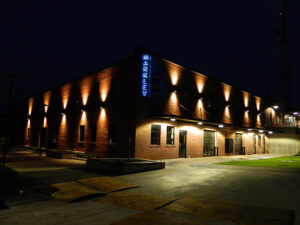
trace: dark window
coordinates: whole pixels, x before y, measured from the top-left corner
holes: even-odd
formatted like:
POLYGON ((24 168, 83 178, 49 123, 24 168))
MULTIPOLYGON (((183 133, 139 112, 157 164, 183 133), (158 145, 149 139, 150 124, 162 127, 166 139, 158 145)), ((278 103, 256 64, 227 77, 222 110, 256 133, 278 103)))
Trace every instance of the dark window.
POLYGON ((85 126, 84 125, 80 125, 79 134, 79 142, 84 142, 85 136, 85 126))
POLYGON ((258 135, 258 147, 261 147, 261 135, 258 135))
POLYGON ((225 140, 225 152, 228 153, 232 153, 233 151, 233 139, 227 138, 225 140))
POLYGON ((110 144, 115 143, 116 143, 116 125, 114 124, 109 124, 108 137, 108 141, 110 144))
POLYGON ((174 140, 175 128, 172 126, 167 126, 167 145, 174 145, 174 140))
POLYGON ((161 129, 161 125, 151 125, 151 145, 160 145, 160 139, 161 129))
POLYGON ((91 128, 91 142, 96 142, 96 139, 97 129, 96 125, 92 125, 91 128))

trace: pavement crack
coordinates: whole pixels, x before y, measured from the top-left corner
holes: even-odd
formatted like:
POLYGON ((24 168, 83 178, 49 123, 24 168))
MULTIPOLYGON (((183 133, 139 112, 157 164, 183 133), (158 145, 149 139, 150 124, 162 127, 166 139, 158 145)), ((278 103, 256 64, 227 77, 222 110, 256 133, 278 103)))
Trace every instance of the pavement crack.
POLYGON ((172 200, 164 204, 163 205, 156 208, 153 210, 158 210, 165 207, 165 206, 169 205, 178 200, 179 199, 176 199, 172 200))

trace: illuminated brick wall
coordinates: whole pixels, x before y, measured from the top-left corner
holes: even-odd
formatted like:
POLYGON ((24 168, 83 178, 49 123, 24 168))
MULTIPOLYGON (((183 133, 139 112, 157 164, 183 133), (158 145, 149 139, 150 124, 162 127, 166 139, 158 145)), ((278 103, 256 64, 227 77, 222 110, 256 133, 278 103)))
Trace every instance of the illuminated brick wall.
POLYGON ((128 153, 128 147, 129 133, 132 132, 132 126, 128 123, 132 106, 130 97, 133 90, 132 85, 135 85, 130 77, 134 75, 136 63, 135 58, 131 57, 128 59, 108 68, 92 73, 87 76, 83 77, 30 98, 15 106, 19 109, 15 116, 18 120, 18 130, 22 130, 16 139, 16 143, 34 146, 61 149, 68 149, 86 152, 97 153, 104 157, 125 157, 128 153), (110 143, 108 135, 108 130, 109 124, 116 124, 115 143, 110 143), (85 126, 85 136, 83 141, 79 141, 79 134, 80 126, 85 126), (95 135, 95 141, 90 140, 95 135), (91 133, 96 131, 96 135, 91 133), (28 127, 30 131, 28 134, 28 127))
MULTIPOLYGON (((216 145, 219 149, 219 155, 231 155, 225 153, 225 138, 234 139, 236 131, 242 133, 242 142, 247 154, 255 153, 253 134, 258 135, 257 129, 262 127, 262 99, 249 93, 164 59, 153 54, 152 59, 153 66, 151 71, 152 81, 151 98, 143 97, 141 91, 141 55, 138 51, 136 55, 107 68, 98 71, 30 98, 18 105, 20 113, 16 116, 19 129, 17 142, 29 145, 61 149, 69 149, 99 154, 103 157, 127 157, 129 153, 131 157, 156 159, 169 158, 177 158, 179 154, 179 130, 187 130, 187 157, 203 157, 204 129, 216 131, 216 145), (156 123, 162 124, 161 146, 150 146, 151 125, 156 123), (175 146, 166 146, 166 126, 172 124, 175 128, 175 146), (79 142, 80 126, 84 126, 85 139, 79 142), (110 136, 109 127, 115 127, 115 143, 110 136), (172 123, 168 118, 177 117, 176 123, 172 123), (196 121, 202 121, 203 125, 199 126, 196 121), (225 128, 219 128, 218 124, 223 124, 225 128), (96 140, 92 141, 94 135, 96 140)), ((257 153, 263 152, 263 148, 257 146, 257 153)))

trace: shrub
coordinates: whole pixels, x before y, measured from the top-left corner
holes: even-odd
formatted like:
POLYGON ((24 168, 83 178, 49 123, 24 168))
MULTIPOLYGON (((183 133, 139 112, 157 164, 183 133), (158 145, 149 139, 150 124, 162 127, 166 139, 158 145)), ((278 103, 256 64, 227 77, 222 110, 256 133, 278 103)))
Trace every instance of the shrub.
POLYGON ((297 151, 299 152, 294 155, 296 156, 300 156, 300 151, 297 151))

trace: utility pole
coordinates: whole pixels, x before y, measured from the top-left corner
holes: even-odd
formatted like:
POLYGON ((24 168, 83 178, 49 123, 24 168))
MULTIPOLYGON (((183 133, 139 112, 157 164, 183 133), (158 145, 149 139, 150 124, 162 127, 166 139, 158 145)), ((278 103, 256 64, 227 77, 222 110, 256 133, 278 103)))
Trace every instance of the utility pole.
POLYGON ((282 10, 280 14, 281 23, 280 28, 280 38, 281 58, 281 74, 282 82, 283 100, 289 105, 291 105, 292 101, 291 76, 289 58, 289 44, 288 37, 287 20, 288 4, 288 0, 282 0, 282 10))

